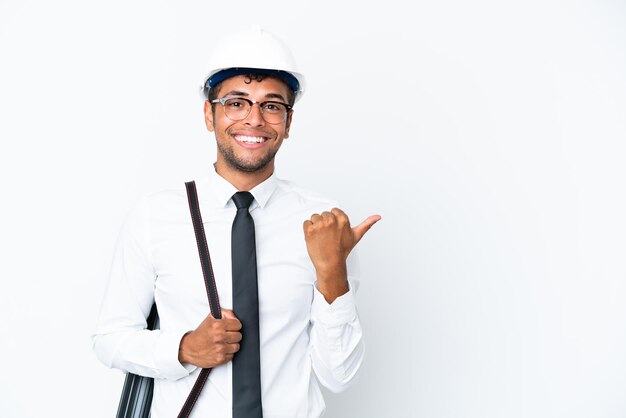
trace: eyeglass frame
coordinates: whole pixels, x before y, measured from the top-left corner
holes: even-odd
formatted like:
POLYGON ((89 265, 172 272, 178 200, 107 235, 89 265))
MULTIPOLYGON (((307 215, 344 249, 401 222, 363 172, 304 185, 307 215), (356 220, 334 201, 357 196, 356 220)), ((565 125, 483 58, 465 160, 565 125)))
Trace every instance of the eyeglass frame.
POLYGON ((234 121, 239 121, 243 120, 249 116, 252 110, 253 104, 258 104, 260 109, 261 114, 264 120, 268 123, 272 125, 276 125, 283 122, 287 119, 287 115, 293 110, 293 106, 287 104, 282 102, 270 100, 264 101, 257 101, 243 97, 225 97, 221 98, 217 98, 210 101, 210 103, 214 104, 218 103, 222 104, 224 110, 226 101, 236 99, 243 100, 249 103, 250 107, 248 113, 241 119, 233 119, 227 115, 225 109, 224 112, 225 116, 230 119, 234 121), (284 117, 282 121, 274 123, 267 121, 264 116, 263 106, 268 103, 273 103, 282 105, 286 107, 286 112, 284 117))

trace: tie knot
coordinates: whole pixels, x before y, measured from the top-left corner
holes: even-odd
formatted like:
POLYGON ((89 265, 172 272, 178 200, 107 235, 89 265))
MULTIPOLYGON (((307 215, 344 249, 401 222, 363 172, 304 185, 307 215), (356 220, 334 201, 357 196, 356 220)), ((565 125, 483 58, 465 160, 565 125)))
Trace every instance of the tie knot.
POLYGON ((238 209, 249 208, 249 207, 254 199, 253 195, 251 193, 247 192, 236 192, 232 197, 232 199, 238 209))

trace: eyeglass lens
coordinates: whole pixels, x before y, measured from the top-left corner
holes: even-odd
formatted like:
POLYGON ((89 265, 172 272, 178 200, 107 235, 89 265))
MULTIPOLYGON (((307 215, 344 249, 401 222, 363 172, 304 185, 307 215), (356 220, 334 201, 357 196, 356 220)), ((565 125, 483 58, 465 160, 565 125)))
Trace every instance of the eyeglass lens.
MULTIPOLYGON (((224 110, 227 117, 236 121, 245 119, 250 113, 253 103, 244 98, 232 98, 224 101, 224 110)), ((264 119, 267 123, 274 124, 278 124, 284 121, 288 110, 283 103, 269 101, 267 102, 258 103, 261 108, 261 112, 264 119)))

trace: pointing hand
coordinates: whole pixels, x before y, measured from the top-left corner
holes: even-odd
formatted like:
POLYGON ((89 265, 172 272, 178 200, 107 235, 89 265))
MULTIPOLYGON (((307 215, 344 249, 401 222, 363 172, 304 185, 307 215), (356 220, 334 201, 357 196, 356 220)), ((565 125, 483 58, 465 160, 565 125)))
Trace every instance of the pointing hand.
POLYGON ((381 219, 381 215, 372 215, 355 227, 351 227, 348 216, 341 210, 334 207, 330 212, 312 215, 310 220, 305 221, 303 227, 308 253, 316 270, 318 278, 318 289, 329 299, 335 300, 331 295, 330 299, 323 289, 328 288, 331 294, 335 297, 347 292, 347 278, 346 261, 349 254, 370 228, 381 219))

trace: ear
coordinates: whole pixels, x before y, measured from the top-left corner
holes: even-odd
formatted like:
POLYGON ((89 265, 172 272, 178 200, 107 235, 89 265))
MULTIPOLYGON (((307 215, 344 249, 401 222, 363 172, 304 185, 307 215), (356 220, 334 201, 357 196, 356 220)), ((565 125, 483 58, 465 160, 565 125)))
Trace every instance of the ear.
POLYGON ((212 106, 211 104, 207 99, 204 104, 205 123, 208 130, 208 131, 213 132, 214 130, 214 124, 212 106))
POLYGON ((292 119, 293 114, 293 110, 292 110, 288 113, 286 121, 285 133, 283 138, 285 138, 285 139, 289 137, 289 131, 292 119))

